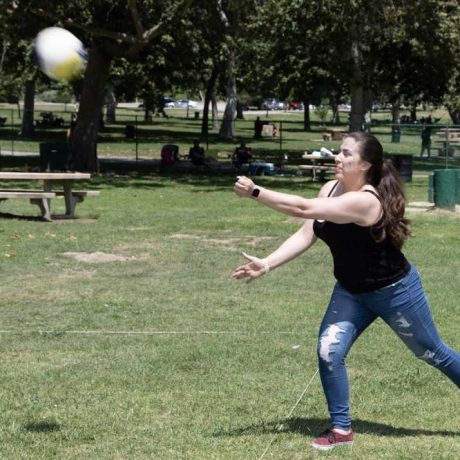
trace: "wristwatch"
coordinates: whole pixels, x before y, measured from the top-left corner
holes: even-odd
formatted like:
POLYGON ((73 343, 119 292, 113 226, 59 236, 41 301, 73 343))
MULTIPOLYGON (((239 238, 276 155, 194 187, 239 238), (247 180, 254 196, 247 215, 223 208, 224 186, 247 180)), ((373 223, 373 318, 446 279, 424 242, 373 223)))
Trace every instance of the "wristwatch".
POLYGON ((252 191, 251 193, 252 197, 257 198, 259 196, 260 192, 260 188, 255 187, 252 191))

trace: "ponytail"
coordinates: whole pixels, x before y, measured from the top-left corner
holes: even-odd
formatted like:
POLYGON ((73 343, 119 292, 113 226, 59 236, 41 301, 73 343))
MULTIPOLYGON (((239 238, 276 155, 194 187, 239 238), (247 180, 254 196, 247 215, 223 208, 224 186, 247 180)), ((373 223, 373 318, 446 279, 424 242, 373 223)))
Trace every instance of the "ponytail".
POLYGON ((411 232, 409 222, 404 216, 406 200, 404 190, 404 186, 399 174, 392 164, 383 159, 383 149, 379 141, 372 134, 360 132, 355 132, 345 135, 356 140, 360 144, 360 153, 361 159, 368 162, 371 166, 367 173, 367 179, 368 183, 375 187, 379 195, 383 210, 382 217, 377 224, 372 227, 372 235, 377 242, 383 241, 388 237, 394 246, 400 249, 411 232))
POLYGON ((393 244, 400 249, 410 234, 410 222, 404 216, 406 201, 404 190, 404 186, 399 174, 391 162, 383 161, 381 169, 381 174, 380 181, 374 185, 380 197, 383 210, 383 214, 381 219, 373 229, 373 235, 377 242, 383 241, 388 236, 393 244))

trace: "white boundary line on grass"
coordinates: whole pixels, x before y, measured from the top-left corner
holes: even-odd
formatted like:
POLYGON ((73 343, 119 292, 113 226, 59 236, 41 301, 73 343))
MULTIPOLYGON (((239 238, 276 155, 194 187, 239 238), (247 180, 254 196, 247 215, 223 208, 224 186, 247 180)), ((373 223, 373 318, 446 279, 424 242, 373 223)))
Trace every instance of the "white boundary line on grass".
POLYGON ((100 330, 38 330, 0 330, 0 334, 57 334, 90 335, 170 335, 302 335, 306 332, 286 331, 205 331, 207 330, 199 331, 128 331, 100 330))

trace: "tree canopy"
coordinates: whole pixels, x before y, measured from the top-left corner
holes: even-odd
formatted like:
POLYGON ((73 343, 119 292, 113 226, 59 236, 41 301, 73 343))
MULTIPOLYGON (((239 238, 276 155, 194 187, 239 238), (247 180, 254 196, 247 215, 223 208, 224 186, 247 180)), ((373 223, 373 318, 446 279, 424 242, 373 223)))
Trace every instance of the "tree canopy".
MULTIPOLYGON (((207 129, 207 107, 215 92, 227 97, 228 104, 223 123, 234 120, 237 98, 255 99, 278 97, 305 102, 305 129, 309 129, 309 104, 329 103, 336 108, 340 102, 351 102, 350 127, 354 129, 362 129, 365 114, 375 101, 393 104, 395 115, 400 104, 414 107, 420 103, 445 104, 455 123, 460 123, 460 45, 459 41, 460 7, 455 0, 324 0, 312 2, 308 0, 159 0, 135 1, 77 0, 73 2, 36 0, 3 0, 4 22, 0 35, 0 96, 5 96, 36 77, 35 67, 30 58, 30 45, 40 28, 57 25, 66 28, 78 36, 89 49, 88 64, 81 91, 80 110, 73 140, 74 155, 79 168, 93 170, 96 166, 96 137, 102 105, 109 83, 115 97, 130 99, 148 94, 158 96, 177 88, 184 94, 205 94, 205 118, 202 129, 207 129)), ((222 126, 221 132, 224 137, 232 137, 228 127, 222 126)))

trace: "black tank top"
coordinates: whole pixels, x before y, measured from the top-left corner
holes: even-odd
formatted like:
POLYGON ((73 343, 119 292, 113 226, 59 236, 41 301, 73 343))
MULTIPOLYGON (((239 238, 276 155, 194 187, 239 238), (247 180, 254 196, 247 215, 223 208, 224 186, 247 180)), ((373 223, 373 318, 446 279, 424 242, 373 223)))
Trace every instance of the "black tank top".
MULTIPOLYGON (((315 220, 313 224, 313 230, 316 236, 321 239, 329 246, 334 261, 334 276, 345 289, 352 293, 359 293, 370 292, 396 282, 408 273, 410 265, 400 250, 392 244, 391 240, 388 236, 381 242, 376 242, 372 235, 372 226, 368 227, 359 226, 353 223, 345 224, 337 224, 332 222, 315 220)), ((362 191, 371 193, 380 199, 376 193, 370 190, 362 191)), ((338 183, 337 181, 328 196, 332 194, 338 183)))

